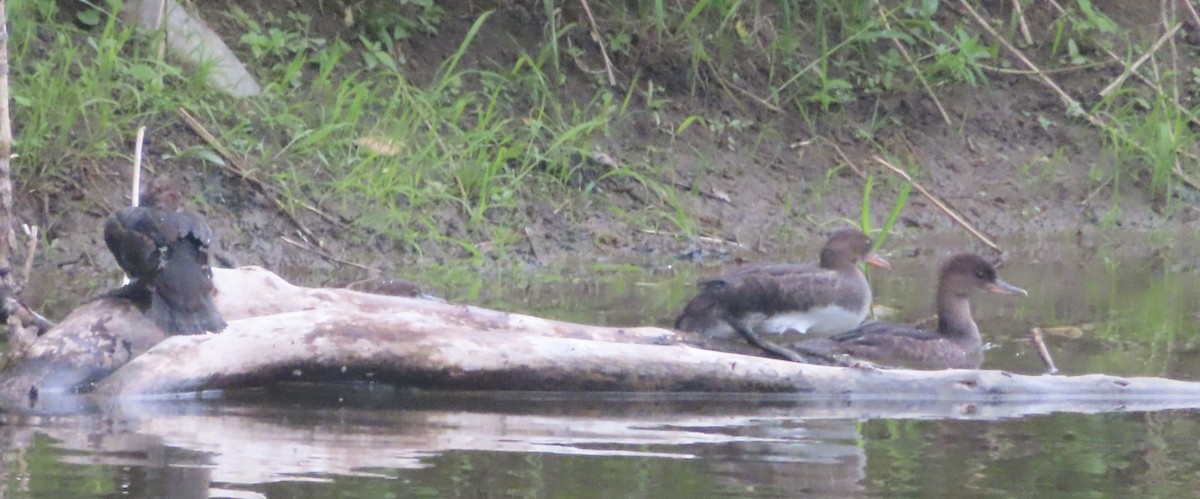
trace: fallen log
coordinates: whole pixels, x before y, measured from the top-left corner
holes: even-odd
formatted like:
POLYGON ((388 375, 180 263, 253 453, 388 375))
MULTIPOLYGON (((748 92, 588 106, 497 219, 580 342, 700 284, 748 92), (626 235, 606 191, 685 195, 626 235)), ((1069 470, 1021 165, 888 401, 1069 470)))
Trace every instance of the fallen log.
POLYGON ((298 287, 258 267, 216 271, 217 303, 230 325, 222 334, 171 337, 151 347, 155 337, 143 332, 150 327, 138 311, 118 300, 99 300, 82 308, 34 344, 39 354, 0 375, 0 393, 8 404, 24 402, 31 387, 42 392, 92 389, 110 397, 129 397, 264 386, 287 381, 324 382, 374 382, 406 387, 470 390, 767 393, 789 398, 923 400, 987 402, 1100 401, 1114 405, 1136 401, 1200 401, 1200 383, 1154 378, 1123 378, 1101 375, 1073 376, 1032 376, 977 370, 920 371, 816 366, 702 349, 680 343, 677 333, 657 328, 619 328, 588 326, 435 301, 368 294, 347 290, 298 287))
POLYGON ((971 401, 1073 399, 1131 400, 1145 398, 1200 397, 1200 384, 1156 378, 1122 378, 1100 375, 1064 377, 1018 375, 997 371, 967 370, 923 371, 825 367, 700 349, 681 344, 662 345, 564 337, 505 329, 482 330, 436 320, 421 312, 368 313, 344 310, 313 310, 236 321, 224 334, 170 338, 127 364, 97 386, 103 394, 127 396, 260 386, 278 381, 372 381, 425 388, 491 390, 679 392, 769 392, 825 397, 930 399, 971 401))

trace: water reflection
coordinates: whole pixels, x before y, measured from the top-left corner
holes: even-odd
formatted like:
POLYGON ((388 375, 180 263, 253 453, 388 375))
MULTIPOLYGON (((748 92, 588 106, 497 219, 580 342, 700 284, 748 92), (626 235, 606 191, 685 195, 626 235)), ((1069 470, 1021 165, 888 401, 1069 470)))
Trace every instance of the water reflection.
MULTIPOLYGON (((502 490, 524 490, 532 495, 692 497, 719 495, 789 498, 801 493, 834 496, 874 495, 892 491, 941 496, 988 491, 1025 494, 1030 484, 1002 479, 1030 463, 1101 475, 1081 484, 1118 490, 1149 481, 1150 466, 1119 465, 1114 459, 1159 460, 1159 466, 1178 467, 1197 457, 1197 423, 1185 413, 1084 416, 1070 413, 1021 419, 1022 415, 1049 413, 1062 407, 881 401, 789 401, 758 397, 654 397, 627 395, 499 394, 428 393, 363 387, 281 386, 271 390, 231 393, 214 400, 127 401, 91 407, 88 413, 65 416, 11 416, 0 432, 4 448, 4 490, 15 495, 85 496, 92 495, 261 497, 279 495, 309 497, 399 495, 505 495, 502 490), (1146 455, 1147 441, 1158 447, 1156 457, 1146 455), (938 470, 936 481, 925 470, 938 470)), ((1099 404, 1093 410, 1121 410, 1099 404)))

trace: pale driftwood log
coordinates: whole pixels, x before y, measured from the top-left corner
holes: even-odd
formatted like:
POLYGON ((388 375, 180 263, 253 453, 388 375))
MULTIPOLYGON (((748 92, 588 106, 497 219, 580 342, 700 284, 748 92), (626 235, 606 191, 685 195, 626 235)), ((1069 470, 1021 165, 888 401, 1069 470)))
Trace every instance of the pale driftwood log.
POLYGON ((209 80, 212 85, 236 97, 256 96, 261 92, 261 87, 237 57, 205 22, 191 15, 174 0, 136 0, 125 3, 124 18, 148 31, 166 30, 166 45, 176 57, 193 65, 209 64, 209 80))
POLYGON ((498 330, 603 341, 638 343, 652 343, 670 341, 676 336, 672 331, 651 327, 613 328, 570 323, 464 305, 451 304, 433 300, 372 294, 340 288, 308 288, 294 285, 261 267, 249 266, 236 269, 214 269, 214 282, 218 290, 215 303, 227 321, 300 311, 335 310, 372 314, 407 313, 412 320, 434 324, 455 325, 484 332, 498 330))
POLYGON ((60 393, 86 389, 90 383, 99 380, 160 342, 166 337, 156 326, 127 301, 103 299, 87 303, 74 311, 44 335, 38 338, 0 374, 0 407, 18 407, 30 404, 40 395, 60 393))
POLYGON ((657 328, 613 328, 579 325, 435 301, 375 295, 339 289, 317 289, 294 286, 262 269, 217 270, 218 306, 231 324, 220 334, 170 338, 141 353, 159 334, 134 308, 109 299, 84 306, 38 342, 34 363, 0 374, 0 393, 20 402, 31 386, 44 392, 94 384, 99 393, 119 397, 263 386, 283 381, 367 381, 414 387, 483 390, 769 393, 779 397, 963 401, 1026 401, 1047 402, 1096 401, 1113 406, 1134 401, 1161 403, 1174 407, 1200 403, 1200 384, 1156 378, 1122 378, 1100 375, 1066 377, 1016 375, 995 371, 918 371, 823 367, 699 349, 675 342, 675 333, 657 328))
POLYGON ((97 385, 102 393, 127 396, 258 386, 276 381, 378 381, 397 385, 431 388, 490 390, 684 392, 750 392, 783 393, 823 397, 928 399, 973 401, 1004 400, 1127 400, 1183 397, 1200 400, 1200 384, 1155 378, 1122 378, 1100 375, 1065 377, 1015 375, 997 371, 952 370, 946 371, 883 370, 818 366, 699 349, 690 346, 623 343, 606 340, 569 338, 500 327, 484 330, 445 321, 444 317, 423 311, 360 312, 342 309, 321 309, 234 321, 224 334, 170 338, 131 362, 97 385))

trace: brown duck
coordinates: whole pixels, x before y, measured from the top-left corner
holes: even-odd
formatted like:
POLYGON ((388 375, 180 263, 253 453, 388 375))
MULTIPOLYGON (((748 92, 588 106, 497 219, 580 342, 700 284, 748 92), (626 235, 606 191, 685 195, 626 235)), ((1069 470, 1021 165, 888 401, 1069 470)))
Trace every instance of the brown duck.
POLYGON ((793 345, 794 350, 801 355, 815 357, 831 363, 846 364, 856 361, 867 361, 882 365, 923 369, 978 368, 982 362, 982 340, 979 329, 972 317, 969 298, 979 290, 1006 295, 1027 295, 1026 291, 999 279, 993 266, 982 257, 972 254, 958 254, 947 260, 940 268, 936 299, 938 323, 936 331, 929 331, 906 325, 887 322, 872 322, 831 338, 805 341, 793 345))
POLYGON ((112 215, 105 224, 104 239, 119 265, 132 280, 128 285, 108 295, 132 299, 163 331, 173 335, 219 332, 227 326, 213 302, 214 289, 209 261, 209 248, 212 238, 212 230, 200 216, 180 210, 181 192, 172 180, 165 176, 153 180, 140 200, 140 206, 121 209, 112 215))
POLYGON ((844 229, 834 233, 821 250, 819 265, 789 264, 747 265, 715 279, 700 282, 699 294, 691 300, 675 322, 675 328, 684 331, 702 332, 711 336, 726 337, 738 333, 754 341, 748 334, 776 334, 791 331, 818 336, 828 336, 849 330, 859 325, 868 314, 872 299, 870 286, 858 265, 862 261, 881 268, 891 268, 885 259, 869 254, 872 244, 868 236, 856 229, 844 229))

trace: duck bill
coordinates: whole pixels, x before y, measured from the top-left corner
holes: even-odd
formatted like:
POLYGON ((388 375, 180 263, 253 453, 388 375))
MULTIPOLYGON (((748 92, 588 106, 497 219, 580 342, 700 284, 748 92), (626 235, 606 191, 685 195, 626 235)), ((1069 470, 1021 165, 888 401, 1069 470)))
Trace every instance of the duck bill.
POLYGON ((1017 287, 1002 280, 998 279, 986 286, 986 290, 991 293, 1006 295, 1015 295, 1028 296, 1028 292, 1021 288, 1017 287))
POLYGON ((878 268, 886 270, 891 270, 891 265, 885 258, 873 254, 868 256, 864 261, 869 265, 878 268))

